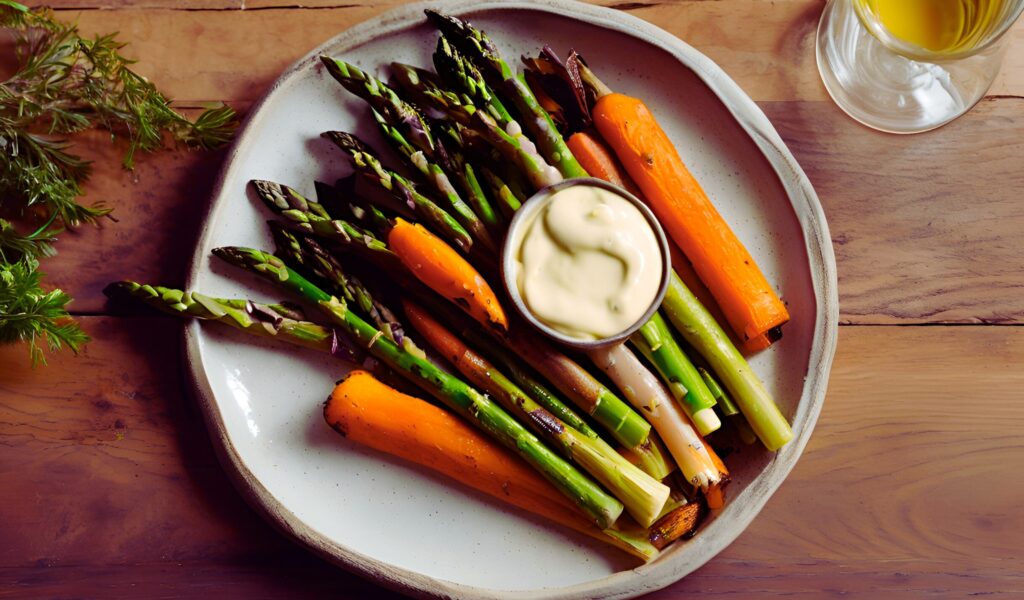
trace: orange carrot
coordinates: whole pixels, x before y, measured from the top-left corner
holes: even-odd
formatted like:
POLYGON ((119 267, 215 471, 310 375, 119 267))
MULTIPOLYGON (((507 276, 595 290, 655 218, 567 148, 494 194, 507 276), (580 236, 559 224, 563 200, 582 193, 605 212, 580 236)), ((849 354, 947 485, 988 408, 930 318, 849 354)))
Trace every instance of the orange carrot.
MULTIPOLYGON (((675 243, 670 242, 669 246, 673 268, 679 277, 718 323, 723 324, 727 322, 720 308, 695 271, 691 263, 683 254, 675 243)), ((748 340, 739 340, 734 332, 729 328, 734 343, 746 356, 768 348, 771 344, 771 340, 764 334, 748 340)))
POLYGON ((431 469, 488 495, 617 547, 645 560, 654 557, 614 535, 604 532, 589 522, 570 501, 537 473, 499 444, 489 439, 455 416, 431 404, 388 387, 366 371, 354 371, 335 387, 324 408, 324 416, 329 425, 352 441, 431 469))
POLYGON ((399 217, 388 235, 388 245, 410 271, 427 286, 458 305, 480 323, 497 328, 501 331, 508 331, 507 318, 495 294, 480 274, 460 255, 443 241, 419 224, 412 224, 399 217))
POLYGON ((641 100, 605 89, 594 105, 592 114, 596 128, 611 147, 641 190, 663 226, 687 256, 723 311, 729 323, 742 341, 751 340, 767 334, 789 320, 788 312, 748 252, 715 208, 700 185, 686 167, 669 138, 641 100))
POLYGON ((587 132, 578 132, 569 137, 566 141, 568 147, 577 160, 590 176, 609 182, 625 189, 635 195, 639 196, 641 192, 606 145, 597 137, 587 132))
POLYGON ((721 475, 720 480, 709 487, 705 492, 705 498, 710 509, 718 509, 723 507, 725 503, 725 498, 724 491, 730 480, 728 470, 721 459, 709 444, 705 442, 705 446, 711 458, 712 462, 719 471, 721 475))
POLYGON ((723 481, 729 477, 729 471, 719 456, 709 444, 705 441, 704 443, 712 462, 719 472, 723 481))
MULTIPOLYGON (((612 153, 600 138, 588 132, 580 132, 571 136, 567 141, 567 145, 576 157, 578 161, 591 176, 622 187, 643 200, 642 193, 612 153)), ((719 307, 706 287, 696 274, 690 261, 684 256, 675 243, 669 243, 673 268, 686 285, 719 323, 727 322, 719 307)), ((769 347, 772 343, 765 334, 749 340, 738 340, 733 334, 734 342, 745 354, 752 354, 769 347)))
POLYGON ((716 510, 722 508, 724 505, 724 491, 722 483, 717 483, 710 486, 705 492, 705 498, 709 508, 716 510))

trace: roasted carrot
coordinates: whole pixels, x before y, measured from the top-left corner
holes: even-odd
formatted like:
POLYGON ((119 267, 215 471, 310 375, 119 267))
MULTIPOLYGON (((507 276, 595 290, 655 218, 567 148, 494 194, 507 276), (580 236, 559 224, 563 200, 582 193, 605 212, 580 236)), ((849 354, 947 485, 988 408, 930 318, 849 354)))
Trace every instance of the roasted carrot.
POLYGON ((574 134, 567 139, 567 145, 578 161, 588 173, 591 176, 619 186, 636 195, 640 196, 640 191, 613 154, 599 138, 589 132, 583 131, 574 134))
MULTIPOLYGON (((720 308, 695 271, 692 264, 683 254, 675 243, 670 241, 669 245, 673 269, 680 278, 719 323, 727 322, 720 308)), ((731 336, 735 344, 746 356, 768 348, 772 343, 766 334, 747 340, 739 340, 737 335, 730 328, 731 336)))
POLYGON ((399 217, 388 235, 388 246, 417 278, 432 289, 459 306, 479 322, 506 332, 508 328, 507 318, 495 294, 480 274, 456 251, 421 225, 412 224, 399 217))
POLYGON ((685 253, 721 308, 729 323, 741 340, 751 340, 767 334, 776 335, 779 327, 789 320, 788 311, 742 244, 711 202, 700 185, 687 168, 667 135, 644 103, 639 99, 613 92, 597 80, 589 70, 583 69, 584 79, 599 95, 592 109, 594 125, 622 163, 669 234, 685 253))
POLYGON ((720 480, 707 488, 704 493, 709 508, 718 510, 723 507, 725 503, 725 488, 730 482, 729 472, 724 463, 711 446, 704 442, 713 463, 720 473, 720 480))
POLYGON ((354 371, 335 387, 324 408, 324 416, 330 426, 352 441, 431 469, 490 496, 624 550, 644 560, 649 560, 658 553, 641 539, 632 541, 618 532, 603 531, 589 522, 572 503, 543 478, 503 447, 446 411, 417 398, 403 394, 382 383, 367 371, 354 371))
POLYGON ((705 498, 709 508, 717 510, 724 506, 724 491, 723 484, 716 484, 709 487, 705 492, 705 498))
MULTIPOLYGON (((567 144, 579 162, 591 176, 619 186, 643 199, 642 193, 611 151, 599 137, 589 132, 580 132, 568 137, 567 144)), ((719 323, 727 322, 711 294, 695 272, 692 265, 674 242, 670 242, 672 265, 677 274, 711 313, 719 323)), ((746 354, 752 354, 769 347, 772 343, 765 334, 748 340, 740 340, 734 335, 737 346, 746 354)))

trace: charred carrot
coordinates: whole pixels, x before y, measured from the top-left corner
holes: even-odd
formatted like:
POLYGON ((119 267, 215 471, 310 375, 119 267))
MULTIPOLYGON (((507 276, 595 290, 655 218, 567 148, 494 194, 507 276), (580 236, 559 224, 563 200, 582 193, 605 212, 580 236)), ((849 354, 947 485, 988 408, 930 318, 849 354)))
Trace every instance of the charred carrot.
POLYGON ((403 394, 382 383, 366 371, 354 371, 338 384, 324 406, 324 418, 330 426, 352 441, 431 469, 490 496, 624 550, 644 560, 650 560, 658 553, 644 538, 634 539, 619 532, 604 531, 590 523, 572 502, 507 450, 444 410, 417 398, 403 394))
POLYGON ((645 104, 639 99, 613 92, 597 79, 590 70, 581 65, 581 75, 597 96, 592 111, 594 125, 618 157, 667 231, 687 256, 721 308, 731 326, 743 341, 766 335, 778 335, 778 328, 789 320, 788 311, 742 244, 711 202, 703 189, 687 168, 671 141, 645 104))
MULTIPOLYGON (((718 323, 728 323, 724 315, 707 288, 700 279, 689 260, 683 254, 675 243, 670 242, 669 247, 673 269, 686 286, 690 289, 700 302, 712 315, 718 323)), ((746 355, 752 354, 768 348, 772 343, 766 334, 747 340, 740 340, 730 326, 731 338, 736 346, 746 355)))
POLYGON ((568 138, 567 145, 583 168, 593 177, 615 184, 638 196, 640 192, 636 185, 608 147, 600 139, 588 132, 577 132, 568 138))
POLYGON ((388 236, 388 246, 417 278, 429 287, 462 308, 479 322, 502 331, 508 331, 507 318, 495 294, 480 274, 461 256, 443 241, 419 224, 412 224, 398 217, 388 236))

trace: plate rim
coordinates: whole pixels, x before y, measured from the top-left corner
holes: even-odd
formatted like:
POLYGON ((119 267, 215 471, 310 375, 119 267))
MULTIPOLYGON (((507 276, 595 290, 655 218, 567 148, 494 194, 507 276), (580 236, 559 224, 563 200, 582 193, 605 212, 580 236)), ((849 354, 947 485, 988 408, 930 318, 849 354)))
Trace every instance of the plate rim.
POLYGON ((198 403, 220 463, 244 498, 271 524, 318 555, 389 588, 419 597, 530 599, 627 598, 664 588, 696 570, 733 542, 743 532, 792 470, 810 437, 823 405, 838 335, 838 284, 834 252, 824 211, 809 180, 764 113, 716 63, 675 36, 643 19, 609 8, 571 0, 492 0, 478 3, 442 0, 403 5, 357 24, 333 36, 287 68, 250 109, 228 153, 216 180, 202 231, 187 270, 186 289, 192 289, 209 253, 212 231, 208 225, 220 214, 227 181, 239 166, 238 157, 263 116, 263 106, 316 63, 321 53, 339 54, 385 35, 423 23, 423 8, 437 8, 454 15, 523 10, 546 12, 625 34, 669 53, 682 67, 690 69, 711 90, 764 155, 786 193, 803 234, 817 307, 806 381, 793 420, 795 436, 749 485, 751 498, 726 519, 717 518, 689 543, 670 546, 656 561, 594 580, 569 586, 521 591, 496 590, 446 581, 373 559, 322 535, 303 523, 256 478, 230 440, 201 358, 200 325, 194 321, 185 324, 183 351, 190 391, 198 403), (709 540, 709 532, 719 532, 713 542, 709 540))

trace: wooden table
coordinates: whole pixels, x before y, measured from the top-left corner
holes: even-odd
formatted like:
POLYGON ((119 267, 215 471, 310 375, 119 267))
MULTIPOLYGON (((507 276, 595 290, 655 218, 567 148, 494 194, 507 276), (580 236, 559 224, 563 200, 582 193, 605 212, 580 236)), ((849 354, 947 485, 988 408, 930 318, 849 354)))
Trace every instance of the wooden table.
MULTIPOLYGON (((911 598, 976 594, 1024 595, 1024 233, 1024 27, 1017 25, 1002 73, 986 99, 965 117, 933 133, 901 138, 868 131, 844 116, 826 97, 815 68, 813 42, 822 2, 810 0, 679 0, 611 4, 672 31, 719 63, 764 109, 816 186, 831 227, 838 263, 843 326, 824 413, 799 465, 748 530, 710 564, 654 597, 840 595, 911 598)), ((166 153, 144 157, 133 175, 119 170, 117 153, 100 133, 82 135, 86 153, 97 161, 87 198, 113 204, 119 222, 64 235, 57 256, 43 264, 51 282, 75 295, 74 310, 94 340, 81 356, 55 355, 47 368, 29 369, 23 348, 0 348, 0 597, 190 597, 220 594, 251 597, 384 597, 387 593, 306 553, 266 525, 240 498, 220 469, 197 410, 183 389, 179 322, 161 317, 110 317, 100 290, 108 281, 124 278, 180 285, 224 153, 166 153)), ((285 66, 334 33, 388 9, 387 0, 347 3, 305 0, 305 9, 277 0, 55 0, 62 18, 78 19, 84 32, 120 31, 138 68, 185 107, 222 99, 245 111, 285 66)))

